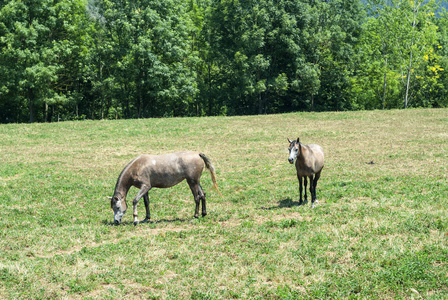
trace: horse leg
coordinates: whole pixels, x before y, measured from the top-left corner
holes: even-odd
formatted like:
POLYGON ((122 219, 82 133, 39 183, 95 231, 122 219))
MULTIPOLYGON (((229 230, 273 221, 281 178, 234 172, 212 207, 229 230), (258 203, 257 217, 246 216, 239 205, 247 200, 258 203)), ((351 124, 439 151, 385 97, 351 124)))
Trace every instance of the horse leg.
POLYGON ((316 199, 317 195, 316 197, 316 190, 317 182, 320 177, 321 171, 320 171, 316 173, 314 179, 314 184, 313 188, 314 192, 314 196, 313 203, 314 201, 317 205, 318 201, 316 199))
POLYGON ((150 220, 150 216, 149 201, 149 197, 147 192, 145 195, 144 193, 143 199, 144 197, 144 202, 146 211, 146 215, 145 219, 140 223, 143 223, 148 222, 150 220))
POLYGON ((304 191, 305 189, 304 200, 306 204, 307 202, 307 177, 305 176, 303 177, 304 181, 304 191))
MULTIPOLYGON (((138 220, 137 205, 139 201, 144 195, 148 193, 148 191, 152 188, 145 185, 143 185, 137 194, 133 201, 133 209, 134 225, 136 225, 140 222, 138 220)), ((147 201, 149 202, 149 200, 147 201)), ((147 204, 149 205, 149 203, 147 204)))
POLYGON ((299 190, 300 194, 299 205, 301 205, 303 203, 302 198, 303 186, 302 177, 298 175, 297 178, 298 176, 299 184, 299 190))
POLYGON ((309 175, 310 182, 310 186, 311 202, 311 207, 314 208, 315 193, 314 186, 314 179, 312 174, 310 177, 309 175))
POLYGON ((206 208, 206 194, 203 190, 201 185, 199 183, 199 189, 198 193, 200 200, 201 198, 202 206, 202 217, 206 216, 207 215, 206 208))
POLYGON ((194 217, 197 218, 199 217, 199 207, 200 203, 199 188, 199 183, 195 180, 188 180, 187 178, 187 183, 188 183, 191 190, 193 194, 195 203, 196 204, 194 217))

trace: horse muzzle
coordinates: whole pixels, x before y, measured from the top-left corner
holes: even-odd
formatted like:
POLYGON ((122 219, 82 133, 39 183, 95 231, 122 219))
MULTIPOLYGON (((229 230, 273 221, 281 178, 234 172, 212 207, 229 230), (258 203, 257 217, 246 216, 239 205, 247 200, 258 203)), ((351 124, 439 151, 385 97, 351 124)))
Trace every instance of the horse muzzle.
POLYGON ((293 164, 294 160, 294 159, 289 158, 288 160, 290 164, 293 164))
POLYGON ((114 221, 115 225, 119 225, 121 222, 124 215, 124 212, 122 212, 118 210, 114 215, 114 221))

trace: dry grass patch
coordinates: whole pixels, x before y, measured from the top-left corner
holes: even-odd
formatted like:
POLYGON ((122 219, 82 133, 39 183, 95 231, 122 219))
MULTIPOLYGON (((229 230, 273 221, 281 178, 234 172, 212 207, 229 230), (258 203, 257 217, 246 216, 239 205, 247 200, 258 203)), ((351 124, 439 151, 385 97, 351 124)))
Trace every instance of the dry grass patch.
MULTIPOLYGON (((448 250, 447 238, 448 160, 447 109, 353 112, 305 113, 240 117, 186 118, 2 125, 0 132, 0 147, 4 159, 0 163, 0 209, 5 213, 0 215, 0 298, 137 299, 247 299, 379 298, 384 299, 422 297, 441 299, 447 298, 448 250), (198 150, 210 157, 216 168, 221 197, 213 190, 209 174, 205 172, 200 181, 207 195, 208 216, 204 218, 193 219, 194 202, 187 184, 183 183, 173 188, 150 191, 151 222, 133 227, 132 212, 128 211, 121 226, 112 226, 112 212, 106 196, 111 195, 119 173, 130 160, 141 153, 161 154, 181 150, 198 150), (317 143, 324 147, 326 162, 317 189, 318 206, 312 210, 309 203, 298 207, 298 184, 294 167, 287 162, 287 138, 298 137, 305 143, 317 143)), ((130 207, 137 190, 132 188, 127 200, 130 207)), ((138 213, 143 214, 144 206, 141 200, 138 213)))

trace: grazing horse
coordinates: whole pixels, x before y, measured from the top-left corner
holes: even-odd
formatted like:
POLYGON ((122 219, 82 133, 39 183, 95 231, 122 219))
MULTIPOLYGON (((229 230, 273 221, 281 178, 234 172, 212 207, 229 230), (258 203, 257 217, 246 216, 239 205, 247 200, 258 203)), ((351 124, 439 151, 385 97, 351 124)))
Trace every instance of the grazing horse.
POLYGON ((299 182, 300 199, 299 204, 302 204, 302 178, 304 179, 305 193, 305 203, 307 200, 307 176, 310 180, 310 191, 312 199, 312 207, 314 208, 314 203, 316 200, 316 188, 317 182, 320 177, 321 171, 324 166, 324 156, 323 149, 321 146, 314 144, 304 145, 300 143, 299 138, 295 141, 291 141, 288 137, 289 147, 289 156, 288 161, 292 164, 296 158, 295 165, 299 182))
POLYGON ((146 217, 142 222, 149 221, 150 217, 149 202, 148 191, 152 188, 168 188, 176 185, 186 179, 189 186, 193 194, 196 205, 194 217, 198 219, 199 211, 199 205, 202 200, 202 216, 207 215, 205 193, 200 184, 200 178, 205 166, 210 172, 213 183, 213 187, 220 193, 218 189, 214 167, 209 159, 204 154, 196 152, 186 151, 176 153, 161 155, 151 155, 143 154, 132 160, 123 170, 118 177, 113 197, 108 197, 111 201, 111 207, 114 212, 114 221, 116 225, 120 224, 123 216, 127 209, 126 196, 131 186, 134 186, 140 189, 133 201, 133 208, 134 226, 139 223, 137 216, 137 205, 141 197, 143 197, 146 210, 146 217))

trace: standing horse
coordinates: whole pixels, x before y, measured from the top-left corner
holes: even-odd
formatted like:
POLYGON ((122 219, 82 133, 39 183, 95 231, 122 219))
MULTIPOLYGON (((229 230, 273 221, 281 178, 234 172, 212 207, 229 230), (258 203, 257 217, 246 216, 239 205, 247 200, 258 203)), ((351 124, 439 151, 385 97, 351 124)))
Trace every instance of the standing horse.
POLYGON ((291 141, 288 137, 289 147, 289 156, 288 161, 292 164, 296 158, 295 165, 299 182, 300 199, 299 204, 302 204, 302 178, 304 179, 305 193, 305 203, 307 200, 307 176, 310 180, 310 191, 312 199, 312 207, 314 208, 314 203, 316 200, 316 190, 317 182, 320 177, 321 171, 324 166, 324 156, 323 149, 321 146, 314 144, 304 145, 300 143, 299 138, 295 141, 291 141))
POLYGON ((150 155, 144 154, 139 156, 130 162, 123 170, 120 174, 117 181, 113 197, 109 197, 114 214, 114 220, 115 224, 120 224, 123 216, 127 209, 126 196, 131 186, 134 186, 140 189, 133 201, 133 208, 134 226, 139 223, 137 216, 137 205, 141 197, 143 197, 146 210, 146 217, 142 222, 149 221, 150 217, 149 202, 148 191, 152 188, 168 188, 176 185, 186 179, 189 186, 193 194, 196 205, 194 217, 198 219, 199 211, 199 205, 202 200, 202 216, 207 215, 205 193, 200 184, 200 178, 204 169, 204 165, 210 172, 214 187, 219 194, 214 167, 211 162, 204 154, 196 152, 187 151, 162 155, 150 155))

